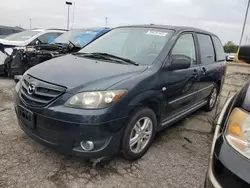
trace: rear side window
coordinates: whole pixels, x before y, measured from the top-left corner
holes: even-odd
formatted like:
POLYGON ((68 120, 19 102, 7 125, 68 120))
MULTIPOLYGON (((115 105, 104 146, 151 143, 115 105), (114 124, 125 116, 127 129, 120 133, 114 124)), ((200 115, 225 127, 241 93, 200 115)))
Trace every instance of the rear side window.
POLYGON ((216 57, 217 61, 224 61, 225 59, 225 53, 221 42, 218 37, 212 36, 214 42, 216 54, 216 57))
POLYGON ((205 34, 197 34, 198 39, 200 48, 201 58, 201 63, 204 64, 210 64, 215 62, 215 57, 213 44, 210 36, 205 34))

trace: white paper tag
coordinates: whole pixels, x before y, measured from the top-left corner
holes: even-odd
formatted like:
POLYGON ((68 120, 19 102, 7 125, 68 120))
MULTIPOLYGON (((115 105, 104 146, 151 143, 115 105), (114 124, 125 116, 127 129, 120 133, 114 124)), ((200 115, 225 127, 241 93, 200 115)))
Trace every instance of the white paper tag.
POLYGON ((163 37, 167 35, 167 33, 165 32, 153 31, 149 31, 145 34, 149 35, 160 36, 162 36, 163 37))

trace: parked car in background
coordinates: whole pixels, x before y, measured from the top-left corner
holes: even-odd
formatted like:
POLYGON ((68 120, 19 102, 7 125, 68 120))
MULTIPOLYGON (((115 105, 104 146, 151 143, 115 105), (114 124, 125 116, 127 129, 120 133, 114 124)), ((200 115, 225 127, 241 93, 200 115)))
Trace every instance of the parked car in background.
POLYGON ((218 37, 211 33, 196 28, 155 25, 139 25, 135 26, 125 26, 116 28, 95 40, 79 51, 75 53, 52 59, 29 69, 15 87, 14 102, 19 125, 27 135, 41 143, 54 148, 65 154, 80 156, 86 158, 100 158, 112 156, 120 151, 127 160, 136 160, 143 156, 149 148, 157 132, 173 124, 202 107, 208 111, 212 110, 216 103, 218 94, 223 83, 226 65, 223 47, 218 37))
POLYGON ((68 53, 76 52, 85 46, 89 43, 110 30, 111 29, 105 28, 91 28, 87 29, 78 29, 69 31, 63 34, 57 38, 49 44, 43 44, 32 46, 28 46, 25 48, 18 49, 14 49, 10 57, 8 62, 5 62, 6 67, 6 71, 9 76, 21 75, 27 70, 31 67, 47 60, 64 55, 68 53))
POLYGON ((205 186, 205 188, 226 188, 230 187, 235 188, 246 188, 250 187, 250 180, 249 176, 250 172, 250 86, 249 88, 250 80, 241 90, 241 91, 227 101, 219 117, 216 128, 212 145, 209 164, 205 186))
POLYGON ((24 29, 20 27, 16 27, 2 26, 0 24, 0 38, 4 38, 9 35, 17 33, 24 31, 24 29))
MULTIPOLYGON (((213 140, 212 145, 211 152, 209 160, 209 165, 206 178, 205 184, 205 188, 224 188, 228 187, 239 188, 246 188, 250 187, 250 180, 249 176, 250 170, 250 81, 248 81, 242 89, 235 95, 230 98, 225 104, 222 110, 217 122, 213 140)), ((241 52, 238 57, 241 61, 249 62, 249 46, 242 46, 240 49, 241 52)))
POLYGON ((247 63, 250 63, 250 45, 243 45, 245 46, 241 46, 238 54, 238 59, 243 61, 247 63))
POLYGON ((229 61, 234 61, 236 56, 236 53, 227 53, 226 56, 226 60, 229 61))
POLYGON ((5 37, 4 39, 0 39, 0 44, 2 44, 4 48, 4 52, 3 49, 0 53, 0 75, 3 74, 7 74, 6 69, 5 61, 10 54, 12 53, 14 48, 16 47, 21 48, 32 45, 45 44, 53 42, 55 38, 56 38, 65 32, 65 30, 55 29, 31 29, 33 30, 28 30, 5 37))

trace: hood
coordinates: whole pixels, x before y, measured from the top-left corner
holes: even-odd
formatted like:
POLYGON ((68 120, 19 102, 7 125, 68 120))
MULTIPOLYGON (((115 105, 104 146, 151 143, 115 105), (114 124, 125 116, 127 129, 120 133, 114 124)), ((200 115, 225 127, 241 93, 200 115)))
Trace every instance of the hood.
POLYGON ((4 39, 0 39, 0 43, 1 43, 5 46, 25 46, 26 45, 26 41, 11 41, 4 39))
POLYGON ((104 90, 116 83, 120 81, 130 77, 143 71, 147 69, 147 66, 137 66, 124 64, 120 64, 103 61, 74 56, 72 55, 67 55, 58 58, 52 59, 29 69, 28 74, 36 78, 58 85, 65 86, 70 89, 77 87, 77 90, 104 90))

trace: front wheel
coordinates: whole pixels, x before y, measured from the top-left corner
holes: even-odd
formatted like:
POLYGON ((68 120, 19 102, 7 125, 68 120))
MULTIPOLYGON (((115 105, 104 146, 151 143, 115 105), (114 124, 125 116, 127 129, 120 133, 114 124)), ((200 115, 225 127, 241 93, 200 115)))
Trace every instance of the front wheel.
POLYGON ((150 146, 155 136, 156 132, 157 122, 155 114, 151 109, 147 108, 140 108, 134 112, 125 130, 124 135, 122 139, 122 153, 125 158, 129 160, 136 160, 140 158, 146 153, 150 146))
POLYGON ((219 92, 218 90, 219 90, 217 86, 218 85, 215 85, 207 100, 207 103, 205 107, 203 108, 207 111, 212 111, 215 106, 215 104, 216 104, 219 92))

